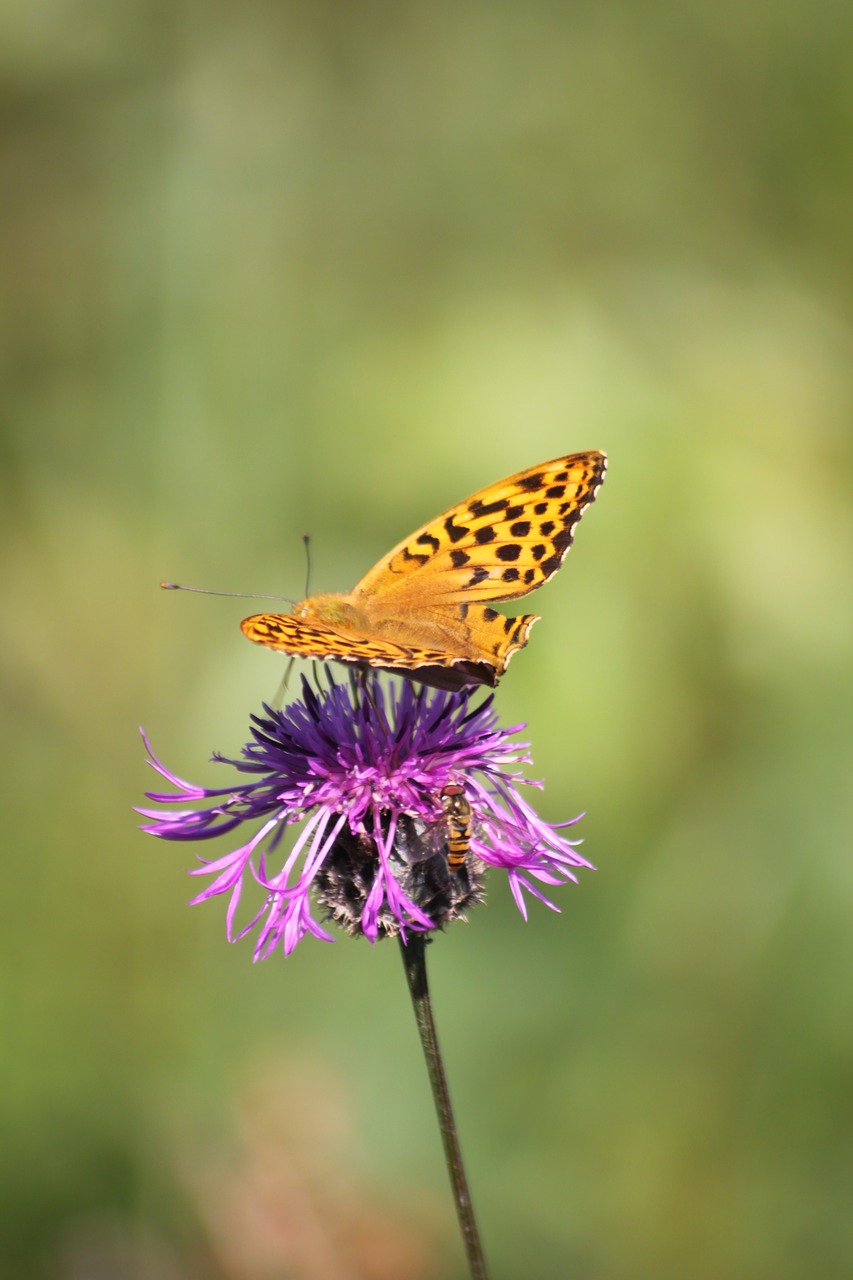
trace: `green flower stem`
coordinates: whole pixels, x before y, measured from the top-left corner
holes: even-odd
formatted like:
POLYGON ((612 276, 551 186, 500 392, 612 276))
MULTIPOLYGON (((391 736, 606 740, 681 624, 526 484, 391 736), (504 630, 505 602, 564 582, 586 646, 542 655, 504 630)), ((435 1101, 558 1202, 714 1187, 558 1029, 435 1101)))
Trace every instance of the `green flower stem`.
POLYGON ((428 986, 425 957, 426 939, 422 934, 411 934, 406 943, 400 943, 408 983, 437 1113, 446 1162, 451 1182, 456 1209, 472 1280, 489 1280, 465 1174, 445 1073, 434 1022, 428 986))

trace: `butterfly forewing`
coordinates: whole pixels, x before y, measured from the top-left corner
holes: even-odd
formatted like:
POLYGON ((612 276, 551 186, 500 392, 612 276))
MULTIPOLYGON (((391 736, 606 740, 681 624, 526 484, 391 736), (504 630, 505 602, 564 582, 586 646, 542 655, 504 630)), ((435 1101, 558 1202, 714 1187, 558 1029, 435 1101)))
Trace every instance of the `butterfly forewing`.
POLYGON ((558 570, 573 540, 574 528, 586 507, 593 501, 607 469, 605 455, 594 451, 565 456, 520 472, 477 493, 409 536, 356 585, 354 597, 376 594, 391 607, 396 603, 424 597, 435 604, 457 601, 505 601, 523 597, 547 581, 558 570))

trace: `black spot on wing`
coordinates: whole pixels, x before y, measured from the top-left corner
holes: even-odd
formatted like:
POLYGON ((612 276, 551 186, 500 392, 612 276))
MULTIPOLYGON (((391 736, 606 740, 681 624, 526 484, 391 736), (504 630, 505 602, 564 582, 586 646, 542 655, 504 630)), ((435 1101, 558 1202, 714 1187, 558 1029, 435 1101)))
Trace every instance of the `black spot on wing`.
POLYGON ((452 544, 455 543, 466 537, 470 534, 470 527, 463 525, 455 525, 454 518, 451 514, 443 521, 443 526, 452 544))
POLYGON ((567 526, 554 537, 552 544, 554 549, 553 554, 541 562, 540 568, 545 577, 550 577, 560 567, 573 539, 573 526, 567 526))
POLYGON ((475 535, 475 541, 480 545, 484 545, 493 541, 497 535, 493 526, 484 526, 476 530, 475 535))
POLYGON ((512 568, 507 568, 503 570, 500 576, 503 581, 508 583, 517 581, 519 578, 519 570, 514 567, 512 568))
POLYGON ((453 567, 458 569, 462 567, 471 560, 469 555, 466 551, 456 548, 450 551, 450 557, 453 567))
POLYGON ((438 551, 441 545, 439 539, 427 532, 423 532, 418 537, 416 541, 419 544, 430 546, 434 551, 438 551))
POLYGON ((512 537, 522 539, 526 538, 529 534, 531 526, 530 521, 524 520, 517 520, 511 526, 509 531, 512 537))
POLYGON ((489 569, 479 565, 473 572, 466 585, 470 588, 476 586, 485 579, 490 578, 490 573, 489 569))
POLYGON ((519 559, 521 552, 521 546, 516 543, 507 543, 498 547, 495 554, 498 560, 505 562, 513 562, 519 559))
POLYGON ((499 612, 487 606, 483 608, 482 616, 487 621, 491 621, 500 616, 499 612))
POLYGON ((430 553, 414 553, 410 551, 408 547, 404 547, 402 553, 404 561, 411 561, 421 565, 427 562, 431 557, 430 553))
POLYGON ((543 472, 535 472, 522 477, 518 481, 519 488, 529 491, 533 491, 541 489, 543 481, 543 472))
POLYGON ((485 503, 479 499, 475 499, 468 504, 468 513, 471 518, 475 519, 505 511, 507 504, 507 499, 498 499, 490 503, 485 503))

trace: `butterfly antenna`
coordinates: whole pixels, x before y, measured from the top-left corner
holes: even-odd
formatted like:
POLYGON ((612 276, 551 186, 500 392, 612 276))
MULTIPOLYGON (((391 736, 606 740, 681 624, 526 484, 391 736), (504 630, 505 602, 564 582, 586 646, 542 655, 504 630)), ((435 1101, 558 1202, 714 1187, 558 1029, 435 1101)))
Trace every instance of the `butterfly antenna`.
POLYGON ((280 601, 290 604, 295 603, 292 599, 278 595, 265 593, 253 593, 220 591, 164 581, 159 584, 163 590, 179 590, 210 595, 246 599, 267 599, 280 601))
POLYGON ((306 564, 305 597, 307 598, 310 593, 311 565, 310 546, 310 534, 304 533, 302 537, 305 552, 306 564))

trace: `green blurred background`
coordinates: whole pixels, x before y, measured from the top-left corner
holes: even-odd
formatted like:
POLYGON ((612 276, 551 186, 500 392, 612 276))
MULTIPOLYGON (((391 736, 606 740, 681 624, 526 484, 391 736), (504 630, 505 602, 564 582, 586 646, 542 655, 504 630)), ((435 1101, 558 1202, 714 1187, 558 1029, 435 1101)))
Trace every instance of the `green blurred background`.
POLYGON ((395 946, 312 942, 253 969, 250 943, 226 945, 222 903, 187 911, 192 850, 140 835, 131 808, 151 782, 135 727, 144 722, 161 757, 186 778, 212 782, 211 749, 236 753, 259 701, 274 696, 283 663, 239 636, 242 602, 158 592, 161 577, 233 590, 303 593, 303 531, 313 534, 314 589, 345 589, 407 531, 489 481, 567 450, 606 448, 611 472, 564 571, 531 602, 543 619, 497 695, 504 722, 527 721, 547 819, 587 810, 585 851, 600 869, 523 924, 497 876, 486 906, 430 949, 434 995, 476 1203, 495 1280, 847 1277, 853 1254, 853 980, 851 976, 851 542, 853 9, 830 0, 397 5, 147 0, 13 3, 2 14, 2 665, 6 815, 0 1111, 1 1271, 24 1280, 459 1277, 463 1272, 426 1082, 395 946))

